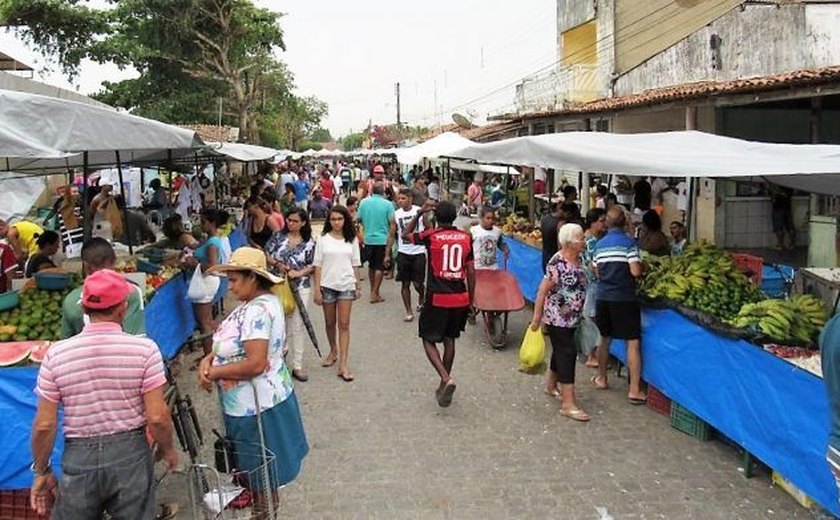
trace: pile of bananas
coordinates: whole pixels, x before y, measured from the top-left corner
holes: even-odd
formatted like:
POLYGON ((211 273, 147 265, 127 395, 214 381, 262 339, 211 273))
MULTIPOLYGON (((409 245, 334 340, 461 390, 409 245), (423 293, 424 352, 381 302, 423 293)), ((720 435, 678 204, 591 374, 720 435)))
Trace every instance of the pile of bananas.
POLYGON ((750 328, 763 334, 772 340, 782 343, 794 342, 804 344, 812 344, 824 325, 827 318, 827 314, 821 301, 812 295, 798 295, 786 300, 779 300, 769 299, 754 303, 746 303, 734 318, 727 323, 737 328, 750 328))
POLYGON ((761 300, 762 296, 757 287, 737 267, 728 253, 704 241, 700 241, 687 246, 682 256, 670 257, 648 257, 647 262, 647 269, 639 285, 640 291, 651 298, 664 298, 704 312, 723 320, 730 320, 739 312, 743 304, 761 300))

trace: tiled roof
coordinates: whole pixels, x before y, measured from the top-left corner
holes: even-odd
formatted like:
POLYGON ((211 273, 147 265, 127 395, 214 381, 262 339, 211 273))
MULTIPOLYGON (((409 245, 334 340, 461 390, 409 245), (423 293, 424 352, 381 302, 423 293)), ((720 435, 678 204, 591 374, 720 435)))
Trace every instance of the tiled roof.
POLYGON ((648 106, 676 101, 683 101, 713 97, 771 91, 794 87, 804 87, 840 83, 840 65, 816 69, 806 69, 773 75, 727 81, 705 81, 647 90, 636 94, 601 99, 587 103, 558 110, 532 113, 523 115, 521 119, 530 119, 571 114, 596 113, 648 106))
POLYGON ((426 141, 445 132, 453 132, 471 140, 477 141, 494 136, 494 135, 517 131, 521 126, 518 121, 514 122, 510 122, 506 121, 467 129, 453 123, 436 128, 425 134, 419 140, 419 142, 426 141))

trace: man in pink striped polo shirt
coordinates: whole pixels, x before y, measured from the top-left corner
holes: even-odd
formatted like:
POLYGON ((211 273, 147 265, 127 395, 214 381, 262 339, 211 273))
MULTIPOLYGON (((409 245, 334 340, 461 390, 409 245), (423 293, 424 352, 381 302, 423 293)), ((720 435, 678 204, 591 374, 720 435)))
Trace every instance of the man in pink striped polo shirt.
POLYGON ((171 470, 177 466, 178 456, 173 444, 173 425, 164 398, 165 373, 159 349, 153 341, 123 333, 121 326, 128 307, 127 300, 133 289, 117 272, 101 269, 87 277, 82 292, 82 308, 91 319, 80 334, 52 346, 46 354, 39 371, 37 390, 39 401, 32 434, 33 471, 35 478, 31 493, 32 508, 40 513, 45 512, 49 495, 57 492, 58 498, 52 514, 53 519, 98 519, 106 511, 112 518, 154 519, 154 495, 153 456, 144 432, 148 425, 157 447, 157 456, 166 460, 171 470), (63 475, 56 491, 56 479, 49 466, 56 433, 59 405, 63 407, 65 448, 62 460, 63 475))

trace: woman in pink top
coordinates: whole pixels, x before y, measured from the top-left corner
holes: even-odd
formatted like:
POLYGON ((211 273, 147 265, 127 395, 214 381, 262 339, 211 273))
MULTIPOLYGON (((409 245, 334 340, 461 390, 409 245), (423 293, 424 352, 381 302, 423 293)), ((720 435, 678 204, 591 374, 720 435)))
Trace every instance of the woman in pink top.
POLYGON ((473 182, 469 187, 467 193, 467 203, 470 213, 478 213, 482 204, 483 192, 480 179, 475 178, 473 182))

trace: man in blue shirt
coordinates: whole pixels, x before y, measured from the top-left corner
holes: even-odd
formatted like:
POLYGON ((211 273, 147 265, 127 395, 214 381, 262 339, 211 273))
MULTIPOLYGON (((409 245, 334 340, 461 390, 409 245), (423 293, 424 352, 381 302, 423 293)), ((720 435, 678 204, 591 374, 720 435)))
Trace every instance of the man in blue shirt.
POLYGON ((394 204, 384 198, 384 187, 382 182, 375 182, 372 191, 372 196, 366 198, 360 203, 357 214, 364 231, 364 239, 369 265, 369 275, 371 291, 370 298, 371 303, 377 303, 385 301, 380 295, 380 288, 386 267, 385 263, 386 247, 390 230, 390 223, 395 211, 394 204))
POLYGON ((299 208, 307 211, 309 192, 310 194, 310 184, 307 179, 305 170, 302 169, 299 173, 299 179, 293 183, 295 194, 295 201, 299 208))
POLYGON ((612 338, 624 339, 627 343, 627 363, 630 380, 628 400, 631 404, 640 405, 646 403, 646 396, 640 388, 641 364, 640 339, 641 335, 641 310, 636 293, 635 280, 644 271, 636 241, 625 233, 626 217, 623 208, 615 207, 607 211, 606 222, 609 232, 595 244, 594 266, 598 279, 596 291, 596 323, 601 334, 601 339, 598 349, 598 375, 591 379, 598 389, 608 389, 607 372, 609 349, 612 338))
POLYGON ((821 362, 824 382, 827 390, 830 409, 831 427, 828 440, 827 455, 828 465, 840 490, 840 313, 827 322, 820 337, 821 362))

